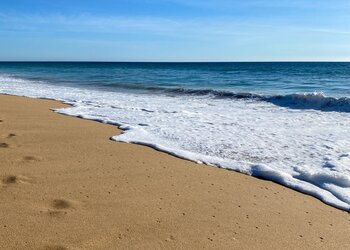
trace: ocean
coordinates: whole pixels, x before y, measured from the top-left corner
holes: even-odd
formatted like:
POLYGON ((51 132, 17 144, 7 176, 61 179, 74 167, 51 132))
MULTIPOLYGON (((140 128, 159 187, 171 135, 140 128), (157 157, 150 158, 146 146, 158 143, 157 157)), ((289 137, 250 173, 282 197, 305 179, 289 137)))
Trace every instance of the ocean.
POLYGON ((236 171, 276 182, 285 186, 313 196, 328 204, 350 212, 350 63, 282 62, 248 63, 109 63, 87 62, 0 62, 0 93, 23 96, 60 100, 73 106, 53 111, 60 113, 115 125, 124 130, 121 135, 112 137, 113 140, 146 145, 182 158, 209 165, 236 171))

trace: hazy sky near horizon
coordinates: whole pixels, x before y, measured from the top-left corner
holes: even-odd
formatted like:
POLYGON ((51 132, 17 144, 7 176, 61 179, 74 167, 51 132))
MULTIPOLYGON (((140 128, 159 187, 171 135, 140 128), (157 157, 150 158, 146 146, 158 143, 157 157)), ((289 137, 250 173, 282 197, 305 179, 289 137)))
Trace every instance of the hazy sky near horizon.
POLYGON ((0 60, 76 60, 111 61, 279 61, 302 61, 306 60, 323 61, 350 61, 350 1, 345 0, 215 0, 74 0, 0 0, 0 60))

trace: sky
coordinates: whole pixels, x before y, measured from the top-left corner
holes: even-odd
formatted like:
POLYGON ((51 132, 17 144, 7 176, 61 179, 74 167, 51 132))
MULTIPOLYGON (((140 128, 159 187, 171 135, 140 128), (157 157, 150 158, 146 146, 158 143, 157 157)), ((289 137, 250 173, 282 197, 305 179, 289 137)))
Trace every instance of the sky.
POLYGON ((289 61, 350 61, 350 0, 345 0, 0 0, 0 60, 5 61, 166 61, 289 61))

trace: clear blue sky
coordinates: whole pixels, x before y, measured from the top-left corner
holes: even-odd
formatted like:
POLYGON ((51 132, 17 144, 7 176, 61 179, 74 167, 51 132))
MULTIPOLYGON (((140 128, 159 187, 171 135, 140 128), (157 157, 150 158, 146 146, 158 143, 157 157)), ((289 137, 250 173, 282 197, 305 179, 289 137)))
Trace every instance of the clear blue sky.
POLYGON ((198 0, 0 0, 0 60, 81 60, 114 61, 266 61, 309 60, 350 61, 350 0, 198 0))

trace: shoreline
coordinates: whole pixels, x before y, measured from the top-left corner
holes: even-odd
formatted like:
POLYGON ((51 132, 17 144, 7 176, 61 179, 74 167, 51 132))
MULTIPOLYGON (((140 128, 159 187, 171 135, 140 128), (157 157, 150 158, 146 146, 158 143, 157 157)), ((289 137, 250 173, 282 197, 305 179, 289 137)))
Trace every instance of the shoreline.
POLYGON ((329 206, 312 197, 271 182, 242 174, 188 161, 145 146, 111 141, 110 137, 121 132, 115 126, 55 113, 49 109, 69 106, 58 101, 14 96, 0 94, 0 150, 1 164, 0 200, 5 201, 0 203, 0 248, 39 249, 95 249, 132 248, 159 248, 182 249, 212 248, 225 249, 233 248, 256 249, 278 248, 283 249, 347 249, 350 245, 349 232, 350 218, 348 213, 329 206))

